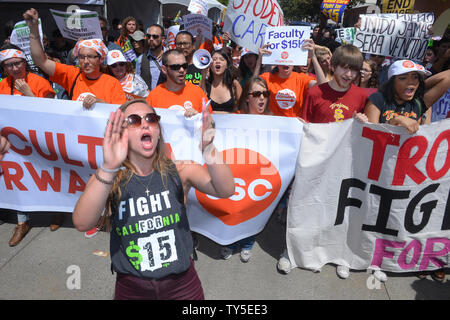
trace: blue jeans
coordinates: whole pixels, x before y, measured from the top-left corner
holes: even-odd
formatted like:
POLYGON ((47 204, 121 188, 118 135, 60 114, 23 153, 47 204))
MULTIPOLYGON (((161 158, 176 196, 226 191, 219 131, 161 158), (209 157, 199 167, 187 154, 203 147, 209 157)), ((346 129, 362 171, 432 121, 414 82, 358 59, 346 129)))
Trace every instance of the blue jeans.
POLYGON ((240 245, 242 251, 243 250, 251 250, 255 242, 255 235, 242 239, 234 243, 227 246, 229 248, 233 250, 237 250, 237 249, 240 245))

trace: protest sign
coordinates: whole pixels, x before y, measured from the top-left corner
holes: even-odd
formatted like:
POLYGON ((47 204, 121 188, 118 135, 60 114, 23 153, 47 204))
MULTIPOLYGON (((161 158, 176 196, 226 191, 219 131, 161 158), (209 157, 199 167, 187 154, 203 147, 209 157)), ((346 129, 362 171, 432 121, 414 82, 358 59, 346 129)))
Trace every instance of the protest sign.
POLYGON ((286 26, 281 27, 268 27, 266 28, 264 44, 271 44, 267 49, 273 52, 269 55, 263 55, 262 60, 262 64, 275 65, 303 65, 301 66, 307 65, 308 51, 301 48, 305 40, 310 38, 310 27, 286 26))
POLYGON ((385 13, 413 13, 414 9, 415 0, 383 0, 382 7, 382 12, 385 13))
POLYGON ((175 49, 175 38, 180 29, 180 25, 175 25, 170 27, 169 27, 167 31, 167 42, 170 49, 175 49))
POLYGON ((265 30, 267 26, 275 27, 284 25, 284 18, 282 10, 280 6, 276 0, 265 0, 261 1, 243 0, 230 0, 227 8, 223 30, 225 32, 229 32, 232 40, 239 45, 253 52, 257 53, 259 48, 263 45, 265 30))
POLYGON ((449 177, 450 163, 449 143, 450 139, 450 118, 428 126, 422 126, 416 134, 410 136, 404 128, 377 124, 363 124, 352 119, 339 123, 305 125, 296 171, 288 208, 287 229, 287 245, 290 261, 294 267, 317 269, 328 263, 347 266, 351 269, 362 270, 370 268, 396 272, 410 272, 439 269, 448 265, 450 256, 450 181, 449 177))
POLYGON ((208 5, 206 1, 204 0, 191 0, 188 7, 188 11, 194 14, 199 14, 205 16, 209 15, 208 14, 208 5))
POLYGON ((79 10, 74 13, 72 12, 66 12, 50 9, 51 14, 55 20, 56 24, 62 35, 65 38, 77 41, 80 39, 88 40, 89 39, 103 39, 101 31, 97 12, 93 12, 89 11, 79 10))
POLYGON ((323 0, 323 1, 320 8, 321 12, 328 18, 332 20, 337 23, 340 23, 342 20, 344 12, 350 0, 323 0))
POLYGON ((353 44, 354 39, 355 35, 355 28, 353 27, 349 28, 340 28, 335 30, 337 35, 336 37, 336 41, 341 43, 342 44, 353 44))
POLYGON ((200 32, 202 36, 212 41, 212 20, 206 16, 199 14, 191 14, 183 16, 184 30, 190 32, 195 38, 200 32))
POLYGON ((404 19, 394 19, 376 15, 360 15, 361 21, 361 26, 357 30, 353 44, 360 49, 361 52, 393 57, 401 59, 410 59, 421 63, 428 45, 428 40, 430 36, 428 32, 429 28, 429 23, 424 21, 415 21, 404 19))
MULTIPOLYGON (((31 56, 30 47, 30 39, 29 37, 30 31, 25 21, 21 21, 16 23, 10 36, 10 42, 15 45, 21 48, 25 54, 28 65, 34 70, 37 71, 37 69, 31 56)), ((38 24, 39 32, 41 44, 43 48, 43 36, 41 19, 39 17, 38 24)))
MULTIPOLYGON (((0 96, 0 134, 8 138, 12 146, 1 163, 0 190, 0 207, 25 211, 53 211, 72 212, 75 204, 85 187, 90 175, 99 167, 103 160, 102 147, 103 136, 109 113, 117 109, 117 105, 96 104, 94 110, 83 110, 81 102, 39 98, 5 96, 0 96)), ((221 244, 228 244, 257 233, 263 229, 294 175, 296 159, 300 143, 302 126, 297 119, 271 116, 234 115, 213 115, 216 125, 214 144, 232 170, 236 187, 235 195, 227 199, 217 199, 191 189, 188 195, 187 208, 191 229, 204 235, 221 244)), ((201 114, 189 119, 184 118, 184 111, 175 110, 181 106, 174 106, 174 110, 166 109, 155 109, 161 117, 164 139, 173 160, 191 160, 205 166, 199 147, 201 139, 197 133, 201 123, 201 114)))

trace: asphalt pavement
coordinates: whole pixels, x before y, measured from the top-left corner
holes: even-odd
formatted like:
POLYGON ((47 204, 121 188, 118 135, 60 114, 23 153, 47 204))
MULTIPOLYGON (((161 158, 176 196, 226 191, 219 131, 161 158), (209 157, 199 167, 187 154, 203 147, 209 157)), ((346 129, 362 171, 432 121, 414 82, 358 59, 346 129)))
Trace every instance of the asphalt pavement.
MULTIPOLYGON (((396 274, 388 273, 388 281, 384 283, 374 282, 370 274, 363 271, 353 271, 347 280, 338 279, 334 265, 327 265, 318 273, 296 268, 286 275, 277 271, 276 265, 283 248, 285 228, 276 218, 272 217, 264 230, 257 235, 252 258, 248 263, 241 263, 238 252, 228 260, 220 260, 220 246, 207 238, 199 235, 198 259, 195 263, 207 300, 392 300, 433 300, 450 299, 450 276, 447 269, 446 280, 442 283, 436 282, 429 277, 422 279, 411 273, 396 274)), ((31 230, 17 247, 9 247, 8 242, 13 232, 16 222, 16 216, 6 211, 0 211, 0 219, 6 222, 0 226, 0 299, 13 300, 113 300, 115 277, 110 270, 109 243, 109 233, 102 232, 89 239, 73 227, 70 213, 64 213, 64 222, 61 228, 53 232, 48 228, 52 215, 45 213, 32 213, 31 230)))

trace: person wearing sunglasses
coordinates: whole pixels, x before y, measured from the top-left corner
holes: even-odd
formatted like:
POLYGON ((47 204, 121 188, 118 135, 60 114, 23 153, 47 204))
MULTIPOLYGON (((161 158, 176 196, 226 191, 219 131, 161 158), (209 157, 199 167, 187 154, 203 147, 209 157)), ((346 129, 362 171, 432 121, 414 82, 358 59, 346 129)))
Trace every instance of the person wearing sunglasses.
POLYGON ((108 50, 101 39, 79 40, 76 45, 73 52, 80 62, 80 69, 73 66, 58 63, 47 58, 42 48, 40 41, 38 25, 38 12, 34 9, 29 9, 22 15, 30 30, 30 49, 33 60, 38 67, 49 76, 49 80, 62 86, 69 94, 69 99, 77 101, 81 101, 84 108, 89 109, 96 103, 101 103, 120 104, 126 101, 125 95, 122 89, 120 82, 112 76, 102 73, 101 66, 107 54, 108 50))
POLYGON ((270 93, 268 89, 268 86, 265 80, 259 77, 251 78, 246 84, 244 88, 240 99, 238 104, 239 108, 239 113, 244 114, 251 114, 272 115, 269 105, 269 99, 270 93))
POLYGON ((200 47, 200 43, 202 40, 202 36, 197 36, 194 43, 194 38, 192 34, 187 31, 183 30, 178 32, 175 38, 175 45, 177 50, 183 53, 185 57, 188 64, 188 68, 186 74, 186 80, 191 83, 195 85, 200 85, 202 78, 202 70, 198 69, 193 63, 193 55, 196 50, 200 47))
MULTIPOLYGON (((159 85, 153 90, 150 93, 146 99, 149 104, 156 108, 166 108, 183 111, 188 118, 202 111, 203 103, 209 100, 201 88, 185 80, 188 64, 184 55, 180 51, 173 49, 165 52, 162 57, 162 72, 166 75, 167 81, 159 85)), ((208 110, 212 110, 210 106, 208 110)))
POLYGON ((108 52, 107 59, 108 70, 108 74, 113 76, 121 82, 122 88, 125 93, 127 100, 132 100, 138 98, 146 98, 149 93, 148 87, 144 80, 138 75, 134 73, 132 63, 128 62, 125 58, 120 50, 113 50, 108 52))
POLYGON ((73 214, 73 223, 76 229, 82 232, 93 227, 104 214, 111 224, 110 245, 112 268, 117 274, 115 289, 115 299, 179 299, 204 300, 203 289, 192 260, 193 244, 186 212, 186 197, 191 187, 218 198, 226 198, 232 196, 235 191, 234 179, 231 171, 213 145, 214 133, 211 114, 207 113, 203 119, 202 144, 201 150, 206 161, 205 167, 196 163, 170 160, 166 155, 166 145, 163 138, 160 117, 144 99, 137 99, 124 104, 115 112, 111 112, 103 140, 103 163, 90 178, 83 193, 75 206, 73 214), (173 222, 156 228, 153 221, 160 221, 173 216, 173 222), (126 231, 129 226, 141 226, 133 234, 126 231))
POLYGON ((136 73, 142 77, 152 91, 158 84, 164 83, 165 79, 164 75, 161 71, 161 69, 162 61, 161 63, 162 55, 164 52, 163 42, 165 38, 164 33, 164 28, 157 24, 155 24, 150 26, 147 30, 146 38, 148 50, 146 54, 139 56, 136 65, 136 73))

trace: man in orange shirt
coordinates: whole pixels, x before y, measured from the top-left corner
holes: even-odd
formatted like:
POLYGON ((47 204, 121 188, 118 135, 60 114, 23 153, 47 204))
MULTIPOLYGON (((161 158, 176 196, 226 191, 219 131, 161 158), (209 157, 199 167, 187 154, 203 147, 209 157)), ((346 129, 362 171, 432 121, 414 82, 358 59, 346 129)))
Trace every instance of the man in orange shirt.
POLYGON ((0 94, 13 95, 19 95, 32 97, 53 98, 55 94, 49 82, 45 79, 31 72, 26 60, 26 57, 23 51, 17 46, 10 44, 6 44, 0 48, 0 64, 4 71, 6 72, 7 76, 4 80, 0 82, 0 94))
POLYGON ((179 51, 172 49, 164 53, 162 57, 162 72, 167 76, 167 81, 159 85, 153 90, 149 94, 146 99, 151 106, 157 108, 166 108, 184 111, 186 116, 191 116, 202 111, 203 101, 208 101, 208 98, 201 88, 185 80, 186 73, 188 66, 185 56, 179 51))
MULTIPOLYGON (((281 65, 275 67, 271 72, 267 72, 260 75, 267 82, 270 93, 270 108, 273 114, 277 116, 297 117, 301 116, 304 97, 308 89, 314 86, 318 83, 320 84, 326 82, 324 74, 318 62, 314 52, 315 44, 308 38, 302 48, 308 50, 308 54, 314 67, 317 79, 304 73, 293 72, 293 66, 281 65)), ((255 71, 256 76, 258 74, 262 59, 262 55, 270 53, 264 46, 260 49, 260 53, 255 71)))
POLYGON ((119 81, 113 77, 101 72, 100 67, 106 56, 108 51, 102 40, 98 39, 86 40, 79 40, 74 50, 74 55, 79 58, 81 70, 75 67, 55 62, 47 58, 40 43, 38 27, 38 12, 34 9, 29 9, 23 16, 30 30, 30 49, 32 57, 36 65, 44 72, 50 76, 50 81, 60 84, 69 94, 69 96, 72 100, 83 101, 83 107, 89 109, 97 102, 101 103, 120 104, 125 102, 126 98, 119 81))

